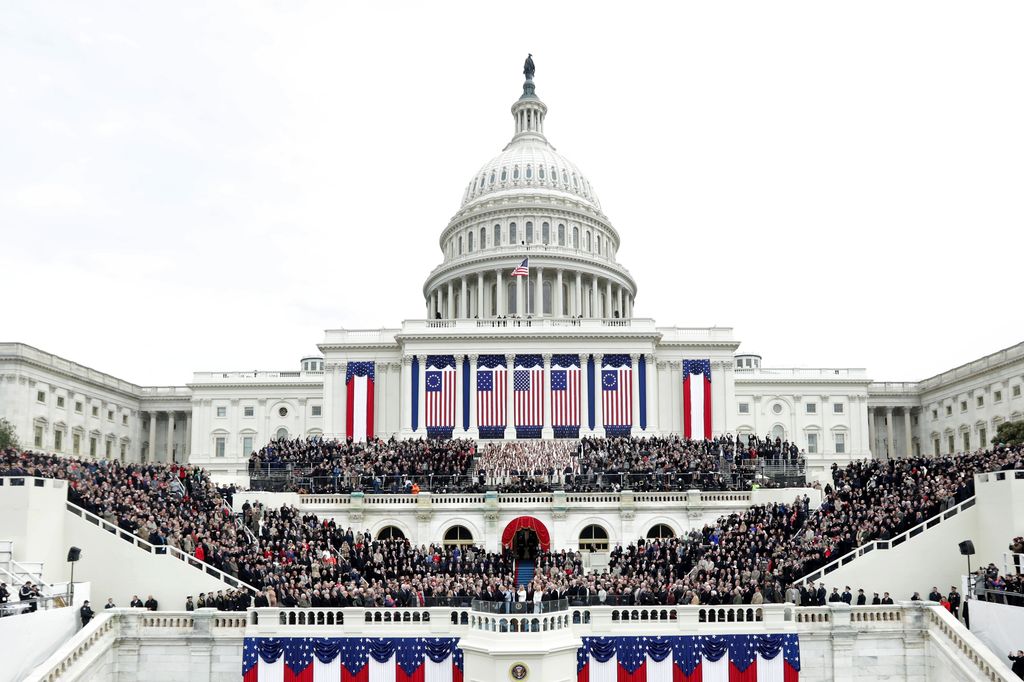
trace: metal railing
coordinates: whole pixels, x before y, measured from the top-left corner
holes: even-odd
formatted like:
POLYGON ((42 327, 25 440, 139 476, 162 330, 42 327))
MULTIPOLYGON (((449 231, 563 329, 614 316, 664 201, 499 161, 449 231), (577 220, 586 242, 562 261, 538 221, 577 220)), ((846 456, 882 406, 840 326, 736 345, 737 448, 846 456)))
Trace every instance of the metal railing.
POLYGON ((876 539, 868 542, 858 547, 800 578, 796 583, 821 580, 824 576, 853 561, 857 558, 875 550, 888 550, 901 544, 968 509, 976 505, 976 497, 972 496, 960 503, 927 519, 921 523, 887 540, 876 539))
POLYGON ((567 611, 569 607, 569 599, 560 599, 536 602, 528 601, 488 601, 477 599, 472 600, 471 606, 474 612, 493 614, 541 614, 567 611))
POLYGON ((165 555, 181 561, 194 568, 202 571, 236 589, 244 589, 254 594, 260 591, 253 586, 175 547, 167 545, 155 545, 139 538, 135 534, 125 530, 68 501, 65 506, 68 511, 132 544, 142 550, 152 554, 165 555))
POLYGON ((71 604, 70 593, 60 593, 62 594, 47 595, 0 604, 0 617, 10 616, 19 614, 66 607, 71 604))

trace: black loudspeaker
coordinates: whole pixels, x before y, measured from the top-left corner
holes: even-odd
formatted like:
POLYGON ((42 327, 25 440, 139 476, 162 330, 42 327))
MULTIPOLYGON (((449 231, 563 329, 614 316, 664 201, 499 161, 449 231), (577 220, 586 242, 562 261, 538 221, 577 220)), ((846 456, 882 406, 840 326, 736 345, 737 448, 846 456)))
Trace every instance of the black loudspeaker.
POLYGON ((69 562, 76 562, 80 559, 81 553, 80 548, 72 546, 68 551, 67 560, 69 562))
POLYGON ((972 540, 966 540, 959 543, 959 550, 961 554, 967 556, 971 556, 975 554, 975 548, 972 540))

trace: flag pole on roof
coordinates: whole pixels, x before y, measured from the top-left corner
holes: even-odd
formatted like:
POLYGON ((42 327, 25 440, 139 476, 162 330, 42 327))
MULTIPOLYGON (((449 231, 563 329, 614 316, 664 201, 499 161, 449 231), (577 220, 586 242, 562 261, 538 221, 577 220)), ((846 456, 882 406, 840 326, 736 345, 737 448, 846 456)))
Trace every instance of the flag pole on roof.
POLYGON ((525 258, 521 263, 521 264, 514 269, 511 274, 512 277, 529 277, 529 271, 528 258, 525 258))

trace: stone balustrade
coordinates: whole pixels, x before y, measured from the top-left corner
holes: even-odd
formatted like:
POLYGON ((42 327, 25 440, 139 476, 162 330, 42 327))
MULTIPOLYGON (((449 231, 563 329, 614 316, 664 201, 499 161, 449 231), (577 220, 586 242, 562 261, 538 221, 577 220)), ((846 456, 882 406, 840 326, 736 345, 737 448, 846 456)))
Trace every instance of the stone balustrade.
POLYGON ((48 682, 60 679, 120 680, 158 680, 166 669, 180 670, 188 679, 202 682, 239 679, 244 637, 431 637, 480 635, 508 639, 508 643, 527 648, 559 632, 579 636, 615 636, 701 634, 797 633, 800 637, 802 665, 801 679, 809 682, 889 679, 1010 681, 1016 679, 1002 659, 991 652, 945 610, 929 602, 906 602, 895 605, 851 607, 844 604, 804 608, 790 604, 622 607, 599 606, 573 607, 542 614, 494 614, 465 607, 396 609, 332 608, 289 609, 285 608, 250 609, 247 613, 226 613, 207 609, 191 612, 144 612, 122 608, 103 612, 27 678, 32 682, 48 682))

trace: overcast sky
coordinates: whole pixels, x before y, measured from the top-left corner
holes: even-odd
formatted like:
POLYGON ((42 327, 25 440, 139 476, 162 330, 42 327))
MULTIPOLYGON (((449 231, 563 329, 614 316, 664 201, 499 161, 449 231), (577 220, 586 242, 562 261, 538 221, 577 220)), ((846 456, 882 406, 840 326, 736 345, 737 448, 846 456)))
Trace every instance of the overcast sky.
POLYGON ((422 280, 441 259, 438 239, 475 171, 506 144, 514 130, 509 108, 521 91, 523 58, 535 54, 537 94, 550 106, 545 131, 556 148, 583 168, 623 241, 618 257, 639 282, 635 313, 668 326, 732 326, 743 351, 761 353, 767 366, 864 366, 875 380, 917 380, 1023 340, 1020 252, 1024 242, 1024 2, 861 2, 597 3, 55 2, 9 0, 0 5, 0 253, 4 289, 0 339, 22 341, 139 384, 184 384, 196 370, 297 368, 300 356, 316 353, 325 328, 388 326, 423 315, 422 280))

